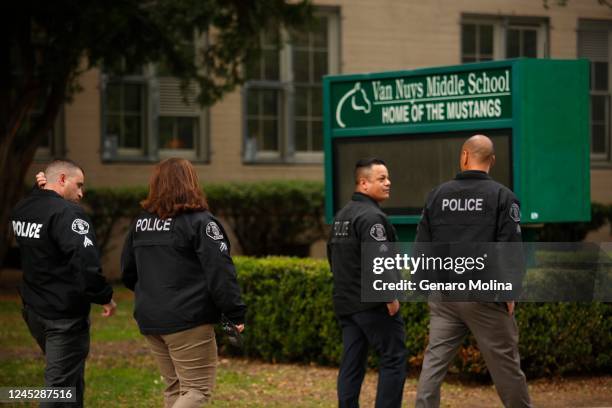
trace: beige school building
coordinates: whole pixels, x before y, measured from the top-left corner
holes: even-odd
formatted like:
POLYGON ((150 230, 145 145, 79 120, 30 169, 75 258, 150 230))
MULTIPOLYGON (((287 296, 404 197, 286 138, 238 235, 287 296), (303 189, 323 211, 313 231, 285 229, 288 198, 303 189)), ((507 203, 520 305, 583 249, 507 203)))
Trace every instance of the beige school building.
POLYGON ((316 4, 317 22, 311 31, 270 33, 262 38, 264 50, 260 59, 247 69, 249 81, 210 108, 204 109, 184 103, 177 81, 166 75, 162 65, 147 65, 121 77, 97 68, 86 72, 81 79, 82 91, 65 107, 46 145, 40 149, 31 172, 39 169, 52 156, 66 156, 82 164, 86 171, 88 187, 146 185, 153 164, 166 157, 179 156, 188 158, 195 163, 202 182, 246 181, 292 179, 323 180, 322 75, 400 70, 522 57, 566 59, 586 58, 591 61, 591 193, 593 202, 612 203, 612 145, 610 89, 612 82, 612 8, 595 0, 445 0, 317 0, 316 4), (285 45, 279 49, 274 38, 278 34, 285 45))

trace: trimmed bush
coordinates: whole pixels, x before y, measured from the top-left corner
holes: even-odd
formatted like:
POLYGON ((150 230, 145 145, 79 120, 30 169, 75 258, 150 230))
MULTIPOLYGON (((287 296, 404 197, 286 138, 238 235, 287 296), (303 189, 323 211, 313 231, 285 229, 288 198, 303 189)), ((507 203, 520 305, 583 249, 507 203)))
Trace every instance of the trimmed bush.
POLYGON ((139 187, 137 188, 96 188, 88 189, 84 197, 83 201, 86 207, 88 207, 91 219, 96 232, 99 250, 103 255, 109 248, 109 243, 112 237, 113 228, 122 218, 133 219, 141 210, 139 204, 147 195, 147 187, 139 187))
MULTIPOLYGON (((326 237, 327 228, 324 222, 324 186, 322 182, 300 181, 261 181, 263 182, 241 183, 206 184, 204 188, 212 211, 215 215, 222 216, 232 229, 245 255, 254 256, 276 255, 307 256, 311 244, 319 239, 326 237)), ((102 253, 107 249, 112 229, 121 218, 133 218, 139 211, 139 202, 145 198, 147 191, 146 187, 112 189, 106 188, 89 188, 83 202, 90 207, 102 253)), ((598 229, 608 220, 612 220, 612 205, 592 204, 592 221, 583 223, 557 223, 547 224, 537 233, 536 240, 543 242, 570 242, 583 240, 588 232, 598 229)))
POLYGON ((234 257, 239 277, 239 281, 248 310, 247 319, 248 333, 245 337, 245 351, 247 355, 275 362, 288 361, 315 362, 321 364, 338 364, 340 358, 342 347, 338 341, 340 333, 332 306, 332 277, 326 262, 318 260, 273 257, 261 259, 242 257, 234 257))
MULTIPOLYGON (((274 257, 259 259, 236 256, 235 261, 241 286, 248 309, 244 351, 246 355, 274 362, 296 362, 338 365, 341 357, 342 347, 340 330, 332 307, 332 276, 326 261, 318 260, 274 257)), ((612 368, 612 305, 599 303, 582 304, 578 303, 546 304, 525 303, 518 306, 516 313, 520 334, 520 349, 523 370, 531 377, 576 373, 609 372, 612 368)), ((410 366, 416 370, 420 369, 427 340, 429 318, 426 303, 403 303, 400 310, 406 323, 407 344, 410 366)), ((468 336, 461 348, 451 370, 478 377, 487 372, 473 336, 468 336)))
POLYGON ((209 185, 205 187, 213 213, 223 217, 232 228, 244 253, 251 256, 284 255, 308 256, 310 245, 325 235, 324 212, 324 188, 322 182, 296 181, 263 181, 254 183, 233 183, 209 185))

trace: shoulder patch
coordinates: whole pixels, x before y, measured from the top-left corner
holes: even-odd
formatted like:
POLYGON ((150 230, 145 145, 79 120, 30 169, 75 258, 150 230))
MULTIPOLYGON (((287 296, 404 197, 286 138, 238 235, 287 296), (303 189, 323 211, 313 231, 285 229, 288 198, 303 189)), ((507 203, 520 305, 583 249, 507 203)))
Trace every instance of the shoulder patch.
POLYGON ((212 221, 206 225, 205 231, 207 236, 214 240, 220 240, 224 238, 223 233, 222 235, 221 230, 219 227, 216 222, 212 221))
POLYGON ((83 235, 87 234, 89 231, 89 224, 85 221, 81 219, 78 218, 73 221, 71 228, 72 230, 73 231, 78 234, 83 235))
POLYGON ((370 229, 370 236, 376 240, 379 241, 385 241, 387 238, 386 231, 383 225, 379 223, 373 225, 370 229))
POLYGON ((510 218, 514 221, 518 223, 520 222, 521 218, 520 213, 520 209, 518 204, 513 202, 509 210, 510 218))
POLYGON ((89 246, 94 246, 93 242, 86 236, 85 236, 84 240, 83 245, 85 248, 89 246))

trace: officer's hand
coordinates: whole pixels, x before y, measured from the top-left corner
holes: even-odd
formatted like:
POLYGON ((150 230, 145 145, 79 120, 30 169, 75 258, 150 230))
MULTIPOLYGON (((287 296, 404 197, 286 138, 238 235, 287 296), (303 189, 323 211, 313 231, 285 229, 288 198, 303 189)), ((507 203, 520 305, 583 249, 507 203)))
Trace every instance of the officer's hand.
POLYGON ((509 315, 513 315, 513 314, 515 307, 515 302, 513 301, 509 302, 506 302, 507 307, 509 315))
POLYGON ((392 302, 386 304, 388 311, 389 315, 392 316, 393 316, 398 312, 400 308, 400 304, 398 300, 397 299, 392 302))
POLYGON ((40 172, 36 174, 36 181, 37 185, 39 188, 43 188, 46 185, 47 181, 46 177, 44 172, 40 172))
POLYGON ((241 333, 242 333, 245 327, 245 325, 244 324, 240 324, 235 326, 238 332, 241 333))
POLYGON ((104 317, 108 317, 112 316, 115 312, 117 306, 114 300, 112 298, 109 303, 104 305, 102 305, 103 309, 102 316, 104 317))

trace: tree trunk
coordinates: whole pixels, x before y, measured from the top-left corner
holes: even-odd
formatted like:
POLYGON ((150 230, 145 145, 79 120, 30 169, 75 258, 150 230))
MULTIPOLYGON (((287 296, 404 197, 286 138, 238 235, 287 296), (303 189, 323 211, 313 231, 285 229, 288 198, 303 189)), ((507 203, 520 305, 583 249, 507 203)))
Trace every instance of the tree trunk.
MULTIPOLYGON (((2 188, 2 198, 0 201, 0 267, 3 265, 3 261, 12 239, 10 233, 11 229, 9 223, 10 214, 14 206, 22 196, 24 192, 24 177, 30 163, 24 164, 18 154, 14 151, 10 151, 6 158, 0 165, 0 181, 2 188)), ((8 146, 2 146, 1 148, 5 148, 8 146)))
MULTIPOLYGON (((2 266, 11 241, 9 219, 11 211, 23 194, 25 185, 29 184, 24 178, 33 160, 36 150, 44 136, 53 125, 64 100, 69 73, 66 73, 64 77, 52 85, 46 98, 44 111, 38 120, 33 123, 28 132, 19 132, 19 128, 24 123, 24 119, 33 105, 33 99, 42 93, 33 93, 30 98, 22 98, 22 103, 8 112, 2 112, 2 116, 8 118, 8 125, 0 136, 0 184, 2 192, 0 196, 0 269, 2 266)), ((10 108, 10 104, 1 104, 5 106, 10 108)))

